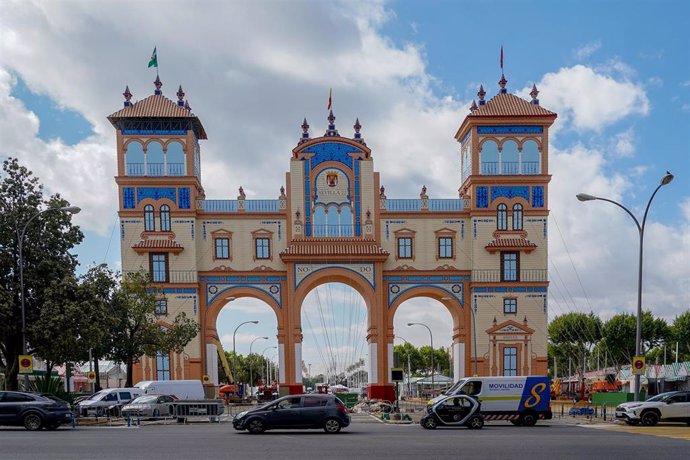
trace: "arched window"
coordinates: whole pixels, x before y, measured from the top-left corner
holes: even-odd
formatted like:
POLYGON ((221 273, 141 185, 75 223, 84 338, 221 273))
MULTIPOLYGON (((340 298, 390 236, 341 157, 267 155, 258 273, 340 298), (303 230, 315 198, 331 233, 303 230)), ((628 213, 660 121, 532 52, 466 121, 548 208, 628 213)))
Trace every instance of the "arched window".
POLYGON ((517 144, 515 141, 509 140, 503 143, 501 154, 501 167, 502 171, 501 174, 508 175, 514 175, 519 174, 519 154, 517 144))
POLYGON ((151 205, 146 205, 144 209, 144 215, 145 231, 155 231, 155 226, 154 207, 151 205))
POLYGON ((487 140, 482 145, 480 155, 480 173, 484 175, 495 175, 499 174, 498 163, 499 165, 499 156, 498 147, 495 141, 487 140))
POLYGON ((125 156, 126 170, 125 174, 129 176, 144 176, 145 169, 144 166, 144 152, 142 144, 138 142, 131 142, 127 144, 125 156))
POLYGON ((521 204, 515 204, 513 207, 513 230, 523 230, 523 208, 521 204))
POLYGON ((160 209, 160 231, 170 231, 170 209, 168 205, 162 205, 160 209))
POLYGON ((540 174, 540 153, 536 142, 531 140, 524 142, 522 150, 522 174, 527 174, 531 175, 540 174))
POLYGON ((164 176, 164 157, 162 145, 158 142, 151 142, 147 144, 146 162, 147 166, 147 176, 164 176))
POLYGON ((182 144, 178 142, 170 142, 167 147, 166 159, 167 169, 167 175, 172 176, 185 176, 185 157, 182 144))
POLYGON ((507 230, 507 206, 504 204, 499 204, 497 208, 497 230, 507 230))

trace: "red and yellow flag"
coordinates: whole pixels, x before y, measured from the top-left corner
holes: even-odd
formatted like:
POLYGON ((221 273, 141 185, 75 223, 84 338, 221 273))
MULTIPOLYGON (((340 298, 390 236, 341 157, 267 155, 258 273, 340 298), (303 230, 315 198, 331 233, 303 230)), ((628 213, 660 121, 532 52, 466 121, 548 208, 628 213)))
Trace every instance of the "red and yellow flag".
POLYGON ((328 99, 327 110, 331 110, 332 106, 332 88, 330 88, 329 91, 329 95, 328 99))

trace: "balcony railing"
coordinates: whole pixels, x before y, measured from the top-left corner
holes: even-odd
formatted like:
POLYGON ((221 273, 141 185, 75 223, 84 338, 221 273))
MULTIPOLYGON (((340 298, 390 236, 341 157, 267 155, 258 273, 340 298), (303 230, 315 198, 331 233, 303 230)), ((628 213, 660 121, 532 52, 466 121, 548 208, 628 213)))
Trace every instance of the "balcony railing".
POLYGON ((148 177, 149 176, 163 176, 164 174, 164 163, 147 163, 146 168, 148 177))
POLYGON ((243 210, 249 213, 256 212, 272 213, 280 211, 280 200, 276 199, 268 199, 264 200, 197 200, 201 207, 206 212, 238 212, 241 208, 241 203, 245 204, 243 210))
POLYGON ((386 199, 386 207, 387 211, 402 212, 420 211, 422 203, 420 199, 386 199))
MULTIPOLYGON (((192 270, 169 270, 167 274, 167 281, 165 280, 165 276, 161 276, 164 274, 156 274, 156 279, 154 280, 151 274, 152 282, 157 283, 195 283, 198 281, 197 272, 192 270)), ((123 271, 123 276, 125 277, 130 274, 138 272, 136 271, 123 271)))
POLYGON ((523 269, 519 271, 519 279, 505 279, 508 278, 515 278, 515 272, 506 272, 506 275, 513 275, 509 277, 501 277, 502 272, 498 269, 494 269, 492 270, 472 270, 472 282, 507 282, 511 281, 530 282, 543 282, 548 281, 548 271, 544 269, 523 269))
POLYGON ((446 211, 464 211, 464 204, 463 200, 457 199, 429 199, 429 211, 433 212, 446 211))
POLYGON ((515 175, 519 174, 519 162, 505 162, 505 161, 501 163, 502 169, 502 174, 507 175, 515 175))
POLYGON ((238 212, 238 200, 198 200, 202 205, 202 209, 206 212, 238 212))
POLYGON ((533 175, 538 174, 540 173, 539 168, 539 162, 527 162, 523 161, 522 164, 522 174, 526 174, 533 175))
POLYGON ((354 225, 333 225, 325 224, 321 225, 314 224, 312 227, 312 237, 349 237, 354 236, 354 225))
POLYGON ((184 163, 167 163, 167 168, 169 177, 170 176, 184 176, 185 172, 185 167, 184 163))
MULTIPOLYGON (((166 165, 163 163, 149 163, 145 165, 144 163, 128 163, 126 166, 126 175, 131 176, 165 176, 166 165)), ((172 176, 185 176, 185 167, 184 163, 167 163, 167 175, 172 176)))
POLYGON ((280 208, 280 201, 276 199, 266 199, 262 200, 244 200, 245 211, 250 212, 278 212, 280 208))
POLYGON ((539 162, 504 162, 498 163, 500 162, 482 162, 480 165, 480 174, 485 175, 512 175, 527 174, 532 175, 540 173, 539 168, 539 162))

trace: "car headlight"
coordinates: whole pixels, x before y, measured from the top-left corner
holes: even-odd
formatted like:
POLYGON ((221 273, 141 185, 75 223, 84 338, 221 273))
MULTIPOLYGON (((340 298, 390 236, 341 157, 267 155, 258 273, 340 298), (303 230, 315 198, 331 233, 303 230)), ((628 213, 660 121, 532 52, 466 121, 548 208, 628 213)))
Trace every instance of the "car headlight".
POLYGON ((641 404, 634 404, 636 405, 631 405, 626 408, 628 409, 633 409, 637 408, 641 406, 641 404))
POLYGON ((249 411, 243 411, 239 413, 234 418, 238 420, 245 416, 248 412, 249 411))

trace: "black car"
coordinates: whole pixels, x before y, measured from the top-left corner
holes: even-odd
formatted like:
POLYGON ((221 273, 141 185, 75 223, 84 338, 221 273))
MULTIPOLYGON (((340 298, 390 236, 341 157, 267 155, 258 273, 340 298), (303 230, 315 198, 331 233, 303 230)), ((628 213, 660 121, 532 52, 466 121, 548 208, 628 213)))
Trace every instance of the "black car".
POLYGON ((64 423, 68 423, 73 419, 68 403, 57 398, 50 398, 32 393, 8 391, 0 391, 0 425, 22 425, 28 430, 33 431, 43 429, 54 430, 64 423))
POLYGON ((293 395, 284 397, 254 409, 238 413, 233 420, 233 427, 238 430, 246 430, 253 434, 261 433, 269 429, 301 429, 322 428, 327 433, 338 433, 343 427, 347 427, 350 423, 350 417, 344 404, 335 395, 322 395, 310 394, 308 395, 293 395))
POLYGON ((481 413, 481 405, 475 398, 465 395, 450 395, 437 400, 432 404, 427 404, 427 413, 421 417, 420 422, 421 426, 427 429, 434 429, 439 426, 465 426, 470 429, 481 429, 484 424, 484 419, 481 413))

